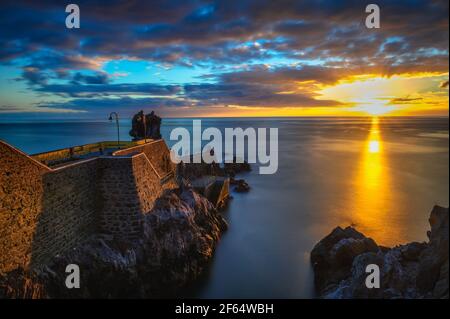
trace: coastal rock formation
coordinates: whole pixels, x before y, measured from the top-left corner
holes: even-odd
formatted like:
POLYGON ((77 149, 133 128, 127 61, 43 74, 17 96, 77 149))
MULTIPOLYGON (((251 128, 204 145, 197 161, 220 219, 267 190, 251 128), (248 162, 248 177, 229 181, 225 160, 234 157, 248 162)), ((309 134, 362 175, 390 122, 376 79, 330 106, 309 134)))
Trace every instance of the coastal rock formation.
POLYGON ((431 229, 427 234, 430 240, 426 243, 414 242, 392 248, 388 248, 377 245, 374 240, 365 236, 352 227, 343 228, 337 227, 327 236, 318 243, 311 252, 311 260, 315 275, 315 281, 316 289, 320 297, 327 298, 449 298, 449 208, 434 206, 429 219, 431 229), (380 270, 380 288, 367 288, 365 282, 368 275, 365 268, 370 264, 377 264, 380 270))
POLYGON ((243 172, 247 172, 251 171, 251 167, 250 164, 245 161, 245 160, 241 163, 238 162, 236 157, 233 157, 233 162, 231 163, 225 163, 223 169, 225 174, 229 176, 230 177, 235 177, 235 175, 243 172))
POLYGON ((233 158, 234 163, 224 163, 222 167, 217 163, 214 162, 210 163, 205 163, 203 160, 199 163, 193 163, 192 156, 190 157, 190 163, 181 162, 177 167, 176 177, 179 183, 183 181, 192 181, 207 176, 226 177, 230 178, 230 185, 234 186, 234 192, 248 192, 250 188, 249 184, 243 179, 235 179, 235 175, 245 172, 251 171, 251 166, 245 161, 238 163, 236 157, 233 158))
POLYGON ((212 162, 214 163, 206 163, 202 161, 201 163, 193 163, 191 159, 190 163, 180 162, 177 166, 177 170, 176 174, 179 179, 184 179, 190 181, 206 176, 225 176, 224 172, 218 163, 212 162))
POLYGON ((188 187, 184 187, 167 192, 156 201, 152 211, 145 215, 143 223, 144 232, 140 239, 132 240, 119 239, 111 235, 97 234, 84 243, 64 254, 57 256, 45 267, 31 271, 18 269, 0 277, 0 298, 129 298, 174 296, 181 287, 197 277, 212 256, 217 242, 221 234, 227 227, 226 222, 209 201, 188 187), (65 284, 67 273, 65 272, 67 264, 77 264, 80 269, 80 289, 68 289, 65 284))
POLYGON ((191 155, 187 162, 181 162, 177 167, 177 175, 181 177, 186 179, 191 180, 208 175, 219 176, 224 176, 228 177, 233 178, 238 174, 244 172, 248 172, 252 170, 250 164, 245 161, 238 163, 236 157, 233 157, 233 163, 224 163, 223 166, 215 162, 209 163, 204 162, 202 159, 200 163, 195 163, 194 160, 193 155, 191 155))
POLYGON ((247 182, 243 179, 238 179, 230 178, 230 185, 235 185, 234 190, 235 191, 240 193, 244 192, 248 192, 250 189, 250 187, 247 182))

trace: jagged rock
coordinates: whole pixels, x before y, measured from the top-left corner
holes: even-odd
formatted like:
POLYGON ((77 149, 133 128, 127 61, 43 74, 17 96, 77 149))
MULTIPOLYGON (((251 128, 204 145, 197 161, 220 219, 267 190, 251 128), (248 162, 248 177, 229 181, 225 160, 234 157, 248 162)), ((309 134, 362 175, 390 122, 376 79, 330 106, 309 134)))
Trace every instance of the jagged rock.
POLYGON ((187 163, 181 162, 177 167, 177 175, 190 180, 201 177, 206 175, 221 176, 227 176, 233 178, 238 174, 243 172, 247 172, 251 171, 251 166, 245 161, 242 163, 237 163, 236 157, 233 158, 234 163, 224 163, 222 168, 217 162, 207 163, 202 160, 200 163, 194 163, 193 156, 192 154, 187 163))
MULTIPOLYGON (((428 233, 429 237, 429 245, 422 253, 420 257, 419 270, 417 277, 417 285, 421 292, 424 293, 428 292, 433 289, 434 285, 440 278, 441 269, 447 260, 448 263, 449 245, 449 224, 448 209, 436 206, 431 213, 429 220, 431 227, 431 231, 428 233)), ((447 297, 448 295, 448 285, 447 287, 447 297)))
POLYGON ((233 162, 231 163, 225 163, 223 168, 226 175, 230 177, 233 177, 240 173, 244 172, 248 172, 251 171, 251 166, 245 160, 241 163, 238 163, 236 157, 233 157, 233 162))
POLYGON ((412 261, 416 261, 419 259, 420 255, 427 246, 427 244, 425 243, 412 242, 411 244, 401 246, 399 249, 401 251, 402 257, 405 260, 412 261))
POLYGON ((61 256, 56 256, 48 266, 32 272, 19 270, 0 277, 0 298, 133 298, 174 296, 180 288, 198 276, 211 258, 220 235, 227 227, 227 223, 207 199, 187 187, 167 192, 155 202, 155 207, 144 217, 144 230, 140 239, 133 241, 127 241, 108 235, 96 235, 80 246, 61 256), (65 269, 68 264, 77 264, 80 268, 81 285, 80 289, 67 289, 65 285, 66 274, 65 269))
POLYGON ((32 272, 26 272, 23 268, 19 268, 9 273, 7 276, 0 276, 0 298, 14 298, 33 299, 37 299, 46 298, 47 296, 44 285, 42 284, 41 279, 36 273, 32 272))
POLYGON ((349 276, 351 269, 353 258, 362 253, 379 250, 372 239, 366 237, 361 233, 352 227, 343 228, 337 227, 327 236, 318 243, 311 252, 311 260, 315 273, 315 282, 317 290, 323 292, 328 291, 344 279, 349 276))
MULTIPOLYGON (((233 157, 233 163, 224 163, 222 168, 217 162, 207 163, 202 160, 198 163, 193 162, 194 157, 192 154, 187 163, 181 162, 177 165, 176 172, 176 178, 179 184, 184 180, 191 181, 191 182, 206 176, 230 177, 230 185, 234 185, 234 191, 239 192, 247 192, 251 189, 249 185, 244 179, 236 179, 234 178, 238 173, 251 171, 251 166, 245 161, 242 163, 237 163, 236 157, 233 157)), ((214 151, 212 150, 209 152, 214 156, 214 151)))
POLYGON ((315 275, 315 284, 318 295, 325 298, 448 298, 449 294, 448 258, 449 250, 449 222, 448 209, 436 206, 432 210, 429 221, 431 226, 428 243, 412 243, 391 248, 379 246, 371 239, 366 237, 351 227, 344 228, 338 227, 318 243, 311 252, 311 260, 315 275), (377 264, 380 269, 380 288, 368 289, 364 283, 367 277, 366 268, 368 264, 377 264))
POLYGON ((190 181, 194 180, 194 179, 209 175, 216 176, 225 176, 224 170, 220 166, 220 165, 214 162, 212 163, 204 163, 206 162, 194 163, 191 155, 189 163, 180 162, 177 166, 176 174, 179 179, 183 178, 190 181))
POLYGON ((230 179, 230 184, 233 185, 235 185, 234 190, 237 192, 248 192, 250 189, 250 187, 247 182, 243 179, 239 179, 237 180, 233 178, 230 179))

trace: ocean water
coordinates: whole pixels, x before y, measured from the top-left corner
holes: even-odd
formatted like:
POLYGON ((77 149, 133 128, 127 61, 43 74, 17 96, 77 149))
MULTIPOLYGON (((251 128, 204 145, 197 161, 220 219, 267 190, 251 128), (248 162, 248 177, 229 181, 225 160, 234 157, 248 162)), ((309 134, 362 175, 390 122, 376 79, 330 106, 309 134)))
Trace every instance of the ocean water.
MULTIPOLYGON (((389 246, 414 241, 424 241, 429 227, 427 219, 434 204, 449 206, 449 143, 448 118, 296 118, 261 119, 238 118, 234 119, 202 119, 202 127, 231 127, 277 127, 279 131, 279 162, 277 174, 259 176, 257 166, 249 173, 241 175, 252 186, 248 194, 233 193, 233 199, 224 214, 230 226, 218 245, 213 261, 203 276, 186 291, 187 296, 214 298, 313 298, 313 275, 309 260, 309 253, 316 242, 325 236, 337 225, 345 226, 352 225, 381 244, 389 246)), ((116 140, 116 126, 108 122, 54 122, 31 122, 0 124, 0 138, 28 153, 33 153, 104 140, 116 140)), ((174 144, 169 139, 171 129, 181 126, 191 128, 192 119, 163 119, 162 133, 169 145, 174 144)), ((121 121, 121 139, 129 140, 130 121, 121 121)))

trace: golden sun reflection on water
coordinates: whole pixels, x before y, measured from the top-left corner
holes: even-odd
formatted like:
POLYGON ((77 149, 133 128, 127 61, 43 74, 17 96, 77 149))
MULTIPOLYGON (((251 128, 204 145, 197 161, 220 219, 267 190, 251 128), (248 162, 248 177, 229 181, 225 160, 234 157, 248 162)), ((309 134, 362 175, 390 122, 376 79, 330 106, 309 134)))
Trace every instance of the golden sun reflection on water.
POLYGON ((380 142, 377 140, 373 140, 375 141, 370 141, 369 144, 369 152, 372 153, 378 153, 380 150, 380 142))
POLYGON ((402 237, 399 230, 390 223, 393 199, 389 173, 387 170, 386 159, 383 149, 383 143, 379 127, 379 120, 375 116, 372 120, 369 135, 365 142, 363 152, 356 174, 354 182, 354 199, 352 215, 351 219, 356 228, 367 236, 374 238, 380 244, 387 245, 391 245, 398 242, 402 237))

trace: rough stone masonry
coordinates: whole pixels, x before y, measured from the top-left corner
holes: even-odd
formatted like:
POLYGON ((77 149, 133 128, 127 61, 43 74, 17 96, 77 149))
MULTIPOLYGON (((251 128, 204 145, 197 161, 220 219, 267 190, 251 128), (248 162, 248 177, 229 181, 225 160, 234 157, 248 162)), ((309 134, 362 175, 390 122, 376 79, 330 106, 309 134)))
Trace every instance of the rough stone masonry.
POLYGON ((55 256, 63 253, 78 245, 95 233, 108 234, 118 238, 135 239, 143 232, 143 216, 152 209, 156 199, 161 196, 165 189, 175 189, 174 168, 170 161, 170 152, 164 140, 156 140, 145 144, 118 151, 111 156, 101 156, 79 161, 54 168, 49 167, 4 142, 0 142, 0 275, 18 268, 29 269, 43 266, 55 256))

